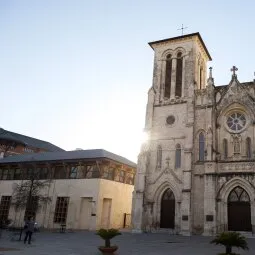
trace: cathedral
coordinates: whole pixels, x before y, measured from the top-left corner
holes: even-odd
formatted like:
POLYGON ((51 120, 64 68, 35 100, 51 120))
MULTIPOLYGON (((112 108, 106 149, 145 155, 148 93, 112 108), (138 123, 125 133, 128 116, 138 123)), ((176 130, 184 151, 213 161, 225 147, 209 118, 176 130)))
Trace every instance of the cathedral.
POLYGON ((212 59, 199 32, 148 43, 154 51, 153 85, 148 92, 148 100, 146 114, 145 131, 148 135, 148 141, 143 144, 139 156, 135 184, 135 189, 133 193, 132 224, 133 232, 154 231, 172 231, 177 234, 188 235, 194 234, 211 235, 228 230, 255 233, 255 153, 254 149, 255 141, 255 81, 247 82, 239 82, 237 74, 237 69, 234 65, 230 71, 230 80, 228 85, 218 85, 214 81, 212 68, 207 69, 207 63, 212 59))

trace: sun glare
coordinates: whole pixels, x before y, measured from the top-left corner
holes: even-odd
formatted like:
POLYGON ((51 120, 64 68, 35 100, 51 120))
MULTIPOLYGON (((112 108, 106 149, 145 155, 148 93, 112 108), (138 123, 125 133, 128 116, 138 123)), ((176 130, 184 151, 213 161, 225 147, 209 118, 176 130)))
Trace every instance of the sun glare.
POLYGON ((144 131, 143 131, 141 135, 141 144, 146 143, 149 139, 149 137, 148 132, 144 131))

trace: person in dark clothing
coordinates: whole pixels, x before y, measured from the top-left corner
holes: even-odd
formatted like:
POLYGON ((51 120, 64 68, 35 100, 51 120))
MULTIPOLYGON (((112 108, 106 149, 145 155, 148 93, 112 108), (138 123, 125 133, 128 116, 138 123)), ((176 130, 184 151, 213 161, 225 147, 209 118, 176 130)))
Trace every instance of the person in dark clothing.
POLYGON ((35 222, 30 218, 32 217, 29 217, 28 220, 25 225, 24 229, 26 234, 24 240, 24 245, 26 242, 28 238, 28 244, 31 244, 31 241, 32 235, 34 231, 35 226, 35 222))

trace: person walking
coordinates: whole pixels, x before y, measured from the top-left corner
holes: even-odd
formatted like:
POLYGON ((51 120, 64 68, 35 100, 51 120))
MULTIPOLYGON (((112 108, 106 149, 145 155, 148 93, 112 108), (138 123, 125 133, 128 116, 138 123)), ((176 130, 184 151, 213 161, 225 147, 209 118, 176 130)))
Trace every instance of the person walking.
POLYGON ((26 223, 24 228, 25 230, 26 236, 25 234, 24 243, 25 245, 28 238, 28 244, 31 244, 31 241, 32 235, 34 231, 35 227, 35 222, 31 219, 33 218, 29 217, 27 222, 26 223))

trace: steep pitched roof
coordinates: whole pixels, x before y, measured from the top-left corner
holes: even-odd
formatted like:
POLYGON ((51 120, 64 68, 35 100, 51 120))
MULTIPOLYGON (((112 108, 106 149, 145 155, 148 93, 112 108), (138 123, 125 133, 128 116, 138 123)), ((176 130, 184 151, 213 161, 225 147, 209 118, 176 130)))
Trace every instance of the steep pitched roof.
POLYGON ((71 151, 49 152, 34 153, 28 154, 22 154, 4 158, 0 160, 0 165, 5 164, 11 163, 34 162, 56 161, 69 160, 95 159, 99 159, 106 158, 132 167, 136 167, 135 163, 123 157, 105 150, 101 149, 95 149, 91 150, 79 150, 71 151))
POLYGON ((244 105, 249 106, 252 110, 254 107, 255 99, 249 91, 249 86, 255 85, 250 82, 242 83, 238 82, 237 75, 232 75, 232 78, 228 86, 221 86, 216 89, 216 93, 220 91, 220 98, 218 102, 217 103, 217 110, 219 114, 228 106, 236 102, 241 103, 244 105))
POLYGON ((41 140, 31 137, 16 133, 0 128, 0 139, 5 139, 17 142, 25 145, 30 147, 43 149, 47 151, 53 152, 58 151, 64 151, 64 150, 46 141, 41 140))

